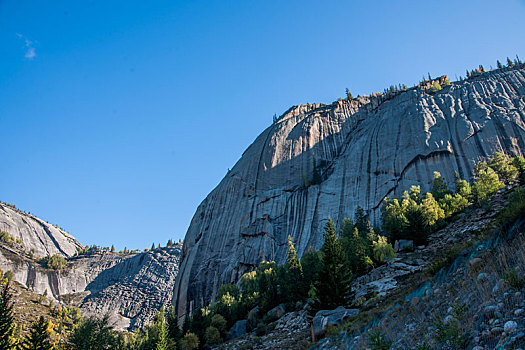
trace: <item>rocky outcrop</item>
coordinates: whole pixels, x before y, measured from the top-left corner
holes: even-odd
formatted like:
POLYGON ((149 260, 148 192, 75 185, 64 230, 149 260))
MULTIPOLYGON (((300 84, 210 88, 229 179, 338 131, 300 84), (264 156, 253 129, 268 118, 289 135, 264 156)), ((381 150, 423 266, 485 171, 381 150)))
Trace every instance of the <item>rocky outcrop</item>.
POLYGON ((36 217, 18 210, 8 205, 0 204, 0 230, 8 232, 14 239, 18 239, 21 243, 0 242, 0 269, 13 272, 13 279, 36 294, 44 294, 58 302, 79 306, 85 315, 97 315, 110 314, 112 323, 119 329, 139 328, 151 321, 161 306, 169 306, 172 300, 175 278, 178 272, 182 243, 169 247, 158 248, 148 252, 128 254, 113 253, 100 249, 92 249, 87 253, 73 256, 82 246, 70 235, 56 227, 47 223, 36 217), (63 269, 55 270, 46 268, 34 257, 42 256, 57 254, 67 257, 67 264, 63 269))
POLYGON ((82 245, 76 241, 76 239, 69 234, 58 227, 50 224, 32 215, 23 212, 7 204, 0 203, 0 231, 4 231, 10 234, 14 238, 20 240, 22 245, 28 252, 32 250, 34 255, 42 257, 58 254, 67 257, 73 256, 77 253, 77 249, 81 249, 82 245))
POLYGON ((348 318, 358 315, 359 311, 358 309, 347 309, 341 306, 333 310, 322 310, 318 311, 313 319, 312 324, 312 339, 319 339, 325 334, 327 327, 331 326, 335 326, 343 324, 348 318))
POLYGON ((45 294, 56 301, 80 307, 84 315, 98 315, 109 314, 112 322, 118 329, 140 328, 151 321, 158 310, 163 306, 168 307, 171 301, 181 253, 182 242, 172 247, 158 248, 152 251, 135 254, 123 255, 100 250, 68 259, 67 265, 63 269, 55 270, 45 268, 33 260, 5 246, 0 246, 0 268, 4 271, 13 271, 13 279, 37 294, 45 294))
POLYGON ((135 255, 124 260, 110 268, 104 270, 99 274, 84 289, 90 293, 82 302, 82 311, 87 314, 111 314, 122 328, 139 328, 152 321, 154 316, 162 306, 167 307, 171 304, 174 284, 178 269, 182 243, 173 247, 159 248, 148 252, 135 255))
POLYGON ((464 178, 471 178, 475 162, 502 150, 513 155, 521 155, 525 150, 525 70, 522 66, 484 73, 475 78, 453 84, 434 94, 418 89, 375 97, 336 102, 332 105, 310 104, 293 107, 262 133, 246 151, 234 167, 198 207, 185 238, 182 267, 175 286, 174 301, 180 317, 211 300, 222 283, 234 282, 264 259, 282 263, 286 256, 286 237, 291 234, 299 256, 311 246, 319 248, 322 242, 322 228, 329 216, 338 224, 346 217, 352 217, 358 204, 367 210, 373 223, 378 223, 381 205, 385 197, 399 195, 412 185, 421 185, 423 190, 429 190, 433 172, 438 170, 449 183, 453 182, 455 170, 464 178))

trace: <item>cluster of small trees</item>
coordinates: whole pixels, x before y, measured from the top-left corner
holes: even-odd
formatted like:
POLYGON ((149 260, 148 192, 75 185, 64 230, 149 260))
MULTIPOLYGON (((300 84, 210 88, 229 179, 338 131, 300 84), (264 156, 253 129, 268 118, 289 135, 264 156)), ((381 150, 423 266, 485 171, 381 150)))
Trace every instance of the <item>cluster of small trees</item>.
MULTIPOLYGON (((514 60, 513 60, 508 57, 506 59, 506 66, 503 64, 498 60, 497 59, 496 66, 497 64, 497 69, 501 69, 507 67, 512 67, 516 65, 520 65, 523 64, 523 63, 518 56, 517 54, 514 60)), ((470 70, 470 72, 467 68, 466 73, 467 79, 469 79, 478 76, 486 71, 482 64, 476 69, 470 70)), ((492 72, 492 67, 490 69, 492 72)), ((461 78, 460 76, 460 80, 462 80, 461 78)))
POLYGON ((413 240, 418 244, 426 243, 429 233, 436 229, 443 227, 447 219, 462 211, 471 204, 482 205, 493 195, 507 184, 518 182, 525 185, 525 161, 523 157, 519 156, 512 158, 502 152, 497 152, 490 160, 476 163, 474 174, 474 181, 471 187, 467 181, 460 179, 456 171, 455 178, 455 192, 451 191, 439 172, 434 172, 432 192, 422 194, 419 186, 412 186, 409 191, 405 191, 401 199, 394 198, 390 199, 386 198, 382 210, 382 229, 392 242, 399 239, 408 239, 413 240))
POLYGON ((59 270, 65 267, 67 263, 67 261, 63 256, 56 254, 53 255, 44 257, 45 258, 40 259, 40 261, 45 267, 56 270, 59 270))
POLYGON ((10 246, 13 246, 15 243, 20 244, 21 244, 21 240, 20 239, 16 239, 9 234, 8 232, 4 231, 0 231, 0 241, 10 246))

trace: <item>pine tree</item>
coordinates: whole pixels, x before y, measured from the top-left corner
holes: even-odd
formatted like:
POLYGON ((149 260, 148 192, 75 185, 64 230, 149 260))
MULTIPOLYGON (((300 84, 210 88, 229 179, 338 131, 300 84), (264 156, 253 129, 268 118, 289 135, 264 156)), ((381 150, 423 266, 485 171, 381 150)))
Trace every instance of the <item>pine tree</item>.
POLYGON ((12 349, 14 345, 14 330, 13 311, 12 296, 10 292, 10 287, 8 282, 2 288, 0 295, 0 349, 12 349))
POLYGON ((309 290, 316 284, 319 278, 321 271, 322 266, 319 252, 310 246, 307 251, 303 255, 301 259, 301 264, 303 269, 305 288, 309 290))
POLYGON ((51 342, 50 334, 52 330, 48 321, 41 315, 38 320, 31 326, 30 333, 24 341, 22 345, 22 349, 29 350, 49 350, 53 349, 53 345, 51 342))
POLYGON ((291 236, 289 234, 288 239, 288 253, 287 260, 285 266, 285 284, 284 288, 285 292, 285 299, 294 302, 300 300, 304 297, 306 293, 304 283, 304 277, 301 262, 298 258, 291 236))
POLYGON ((435 199, 438 201, 443 198, 446 194, 450 194, 450 192, 444 179, 439 172, 435 171, 433 174, 432 193, 435 199))
POLYGON ((115 252, 115 248, 114 245, 112 245, 110 250, 111 252, 115 252))
POLYGON ((457 171, 455 171, 455 180, 456 194, 460 195, 468 200, 470 200, 471 196, 471 188, 469 183, 465 180, 461 179, 457 171))
POLYGON ((191 320, 189 316, 187 315, 186 315, 183 322, 182 331, 183 334, 187 334, 190 331, 191 327, 191 320))
POLYGON ((502 69, 503 67, 503 66, 499 60, 497 60, 497 67, 498 69, 502 69))
POLYGON ((151 249, 149 250, 155 250, 155 243, 153 243, 151 249))
POLYGON ((105 315, 99 319, 93 317, 84 320, 73 333, 70 338, 70 342, 74 350, 88 350, 111 349, 118 349, 120 345, 120 339, 117 334, 114 333, 110 324, 108 315, 105 315))
POLYGON ((159 312, 155 317, 154 328, 155 326, 157 335, 155 345, 155 350, 166 350, 168 343, 168 328, 165 319, 165 310, 162 306, 159 312))
POLYGON ((323 235, 324 241, 321 251, 322 255, 322 267, 315 293, 316 297, 314 301, 314 307, 319 310, 322 309, 333 309, 341 305, 346 305, 350 303, 351 299, 351 281, 352 275, 346 263, 346 258, 340 241, 337 235, 333 221, 330 218, 325 227, 325 231, 323 235))
POLYGON ((348 101, 352 100, 353 98, 352 94, 350 93, 348 88, 346 88, 346 97, 348 101))
POLYGON ((178 325, 178 319, 173 306, 171 306, 168 313, 167 317, 168 331, 168 337, 174 340, 177 341, 182 337, 181 331, 178 325))
POLYGON ((354 224, 356 229, 362 234, 369 230, 369 223, 368 218, 363 208, 359 206, 355 209, 354 216, 354 224))
POLYGON ((511 59, 507 57, 507 66, 510 67, 514 66, 514 64, 511 59))
POLYGON ((518 175, 518 170, 511 161, 511 158, 503 152, 496 152, 493 157, 487 163, 487 165, 497 172, 501 180, 505 183, 512 183, 518 175))
POLYGON ((518 171, 518 182, 521 186, 525 185, 525 159, 521 156, 517 156, 512 159, 513 166, 514 165, 518 171))
POLYGON ((353 273, 357 275, 362 275, 366 273, 372 266, 372 262, 367 254, 367 248, 356 226, 353 231, 350 235, 350 238, 345 245, 348 263, 353 273))

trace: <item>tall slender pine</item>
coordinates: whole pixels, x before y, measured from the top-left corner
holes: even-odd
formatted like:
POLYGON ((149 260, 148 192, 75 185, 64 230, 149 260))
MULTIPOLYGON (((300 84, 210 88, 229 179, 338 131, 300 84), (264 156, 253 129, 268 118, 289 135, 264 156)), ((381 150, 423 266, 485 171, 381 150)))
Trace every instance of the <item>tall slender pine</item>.
POLYGON ((352 274, 346 262, 346 257, 341 243, 337 235, 334 222, 330 219, 325 226, 324 241, 321 251, 322 255, 322 268, 319 280, 316 286, 314 304, 314 308, 318 310, 323 309, 333 309, 339 306, 343 306, 348 305, 351 301, 351 286, 352 274))
POLYGON ((0 293, 0 349, 10 349, 14 348, 14 338, 13 340, 14 332, 13 311, 12 296, 10 290, 9 281, 3 287, 0 293))

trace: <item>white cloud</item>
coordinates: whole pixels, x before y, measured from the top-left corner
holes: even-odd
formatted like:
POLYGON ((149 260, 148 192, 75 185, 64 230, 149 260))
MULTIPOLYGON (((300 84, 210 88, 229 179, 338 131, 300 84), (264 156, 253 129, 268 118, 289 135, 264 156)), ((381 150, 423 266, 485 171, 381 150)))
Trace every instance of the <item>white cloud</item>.
POLYGON ((24 58, 32 60, 35 56, 36 58, 36 53, 34 45, 34 42, 25 38, 22 34, 18 33, 16 33, 16 36, 22 40, 24 41, 25 53, 24 58))

